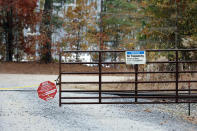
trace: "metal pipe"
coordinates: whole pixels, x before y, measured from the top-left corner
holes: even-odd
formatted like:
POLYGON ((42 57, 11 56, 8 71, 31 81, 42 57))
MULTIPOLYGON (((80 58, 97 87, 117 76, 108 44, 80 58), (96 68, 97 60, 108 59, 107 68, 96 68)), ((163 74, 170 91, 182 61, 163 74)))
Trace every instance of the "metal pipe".
MULTIPOLYGON (((173 89, 163 89, 161 90, 138 90, 138 92, 147 92, 145 93, 150 92, 174 92, 177 90, 173 89)), ((127 93, 132 93, 135 91, 133 90, 101 90, 101 92, 112 92, 127 93)), ((62 92, 98 92, 98 90, 62 90, 62 92)), ((178 91, 188 91, 188 89, 181 89, 178 91)), ((197 91, 197 89, 190 89, 190 91, 197 91)))
MULTIPOLYGON (((187 102, 177 102, 179 103, 175 102, 101 102, 103 103, 95 102, 62 102, 62 104, 178 104, 189 103, 187 102)), ((197 103, 197 101, 191 101, 191 103, 197 103)))
POLYGON ((175 75, 176 79, 175 77, 176 81, 176 95, 177 99, 176 97, 176 102, 178 102, 178 95, 179 81, 179 63, 178 59, 179 55, 178 57, 178 51, 176 51, 176 74, 175 75))
POLYGON ((61 56, 62 56, 60 51, 59 58, 59 107, 61 107, 61 90, 62 92, 61 85, 62 85, 61 74, 62 69, 61 68, 61 56))
POLYGON ((102 59, 102 55, 100 51, 99 53, 99 103, 101 103, 101 98, 102 84, 102 63, 101 65, 102 59))
POLYGON ((135 71, 135 102, 137 102, 138 88, 138 65, 134 65, 135 71))
MULTIPOLYGON (((124 52, 128 50, 90 50, 92 51, 88 50, 87 51, 79 50, 70 50, 68 51, 62 51, 65 53, 69 53, 76 52, 85 53, 90 52, 88 53, 102 52, 102 53, 109 52, 124 52)), ((149 52, 156 52, 160 51, 164 52, 175 51, 197 51, 197 48, 193 48, 195 49, 147 49, 144 51, 149 52)), ((140 50, 134 50, 137 51, 142 51, 140 50)))

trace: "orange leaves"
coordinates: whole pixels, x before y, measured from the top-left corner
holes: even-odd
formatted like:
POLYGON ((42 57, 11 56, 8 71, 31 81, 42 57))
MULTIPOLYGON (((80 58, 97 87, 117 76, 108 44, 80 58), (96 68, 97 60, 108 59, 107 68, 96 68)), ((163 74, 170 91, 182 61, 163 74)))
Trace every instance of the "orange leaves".
POLYGON ((88 45, 86 43, 82 43, 80 46, 82 50, 87 50, 88 49, 88 45))
POLYGON ((16 14, 17 12, 19 16, 20 15, 24 17, 33 17, 35 12, 34 12, 37 6, 37 0, 18 0, 18 3, 15 5, 16 9, 16 14))
POLYGON ((134 49, 135 48, 135 44, 133 43, 127 43, 129 44, 125 44, 126 49, 134 49))
POLYGON ((34 22, 40 20, 36 18, 39 16, 35 11, 35 8, 36 10, 38 0, 0 0, 0 10, 1 10, 6 13, 6 12, 10 12, 11 10, 13 19, 19 19, 19 22, 23 23, 30 24, 34 22))
POLYGON ((12 55, 14 55, 12 53, 14 52, 15 48, 20 49, 22 53, 23 52, 30 54, 35 54, 35 48, 36 38, 35 40, 34 36, 30 36, 26 37, 27 34, 24 33, 24 29, 30 29, 31 33, 35 32, 38 21, 40 21, 39 17, 41 16, 34 10, 37 8, 37 4, 38 0, 0 0, 0 13, 1 25, 5 25, 0 27, 2 28, 2 32, 7 36, 1 41, 5 41, 5 44, 11 44, 12 46, 12 50, 14 50, 9 53, 12 55), (8 38, 9 37, 11 42, 6 42, 6 38, 7 40, 8 38), (9 36, 8 36, 9 32, 9 31, 14 32, 9 36))
POLYGON ((67 33, 63 39, 62 38, 62 46, 65 47, 66 47, 63 43, 66 43, 67 47, 69 47, 71 49, 81 49, 85 50, 89 48, 89 44, 93 44, 92 43, 96 44, 98 40, 95 36, 97 32, 96 27, 98 26, 96 22, 96 18, 94 17, 96 13, 95 14, 96 11, 94 7, 95 6, 95 2, 91 1, 92 2, 88 2, 88 0, 77 0, 76 3, 76 5, 71 7, 72 6, 68 7, 66 11, 64 11, 64 20, 63 27, 66 33, 67 33))
POLYGON ((0 6, 2 10, 7 9, 5 10, 10 11, 12 8, 12 11, 19 12, 17 13, 22 13, 24 14, 30 12, 28 11, 32 11, 36 8, 38 0, 0 0, 0 6))
POLYGON ((17 4, 18 0, 14 1, 15 0, 0 0, 0 8, 1 6, 0 10, 3 10, 6 11, 4 10, 8 11, 15 5, 17 4))
POLYGON ((36 8, 37 4, 37 1, 39 0, 18 0, 17 4, 16 2, 16 7, 21 9, 24 10, 32 10, 36 8))

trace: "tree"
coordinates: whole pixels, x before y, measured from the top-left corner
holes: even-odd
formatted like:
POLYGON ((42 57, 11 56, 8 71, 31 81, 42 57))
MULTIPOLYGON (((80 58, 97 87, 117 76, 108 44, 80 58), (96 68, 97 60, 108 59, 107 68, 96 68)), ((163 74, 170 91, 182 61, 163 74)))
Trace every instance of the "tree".
POLYGON ((46 40, 45 40, 43 44, 41 44, 41 61, 46 62, 44 63, 48 63, 52 62, 51 46, 52 40, 52 23, 51 25, 53 10, 53 0, 45 0, 42 20, 41 29, 41 34, 43 34, 44 35, 46 40))
MULTIPOLYGON (((74 7, 70 6, 65 10, 63 11, 65 12, 64 17, 64 22, 63 26, 66 34, 64 38, 63 39, 63 45, 69 47, 69 49, 79 50, 82 49, 87 49, 89 42, 87 41, 89 38, 88 33, 91 29, 95 24, 95 18, 96 20, 95 11, 95 7, 94 9, 95 4, 94 2, 90 2, 88 5, 88 0, 77 0, 76 3, 76 5, 74 7), (64 44, 65 43, 67 44, 64 44)), ((76 53, 76 61, 79 61, 78 57, 80 56, 78 55, 80 54, 76 53)), ((94 28, 96 28, 95 26, 94 28)), ((65 50, 65 47, 64 48, 65 50)))
MULTIPOLYGON (((4 0, 0 0, 0 16, 1 20, 0 23, 2 39, 1 43, 5 45, 6 61, 12 61, 13 59, 14 51, 17 47, 18 49, 22 46, 20 45, 26 45, 24 38, 22 41, 22 39, 24 36, 23 29, 26 28, 34 28, 37 18, 36 19, 37 16, 35 10, 35 9, 37 6, 37 0, 30 0, 32 1, 26 0, 4 0)), ((21 48, 25 49, 24 46, 21 48)))
POLYGON ((133 25, 134 27, 134 22, 132 18, 129 16, 132 16, 135 12, 137 8, 135 4, 126 0, 106 0, 104 3, 104 7, 103 16, 102 14, 103 21, 102 25, 104 33, 108 36, 108 41, 110 41, 114 44, 112 45, 114 49, 117 49, 121 41, 129 35, 131 35, 132 29, 133 25))
MULTIPOLYGON (((134 43, 136 40, 135 35, 138 31, 141 26, 141 25, 140 21, 136 21, 136 17, 138 16, 140 12, 138 3, 134 1, 122 0, 105 0, 101 19, 102 19, 103 36, 105 37, 104 40, 104 49, 115 49, 113 50, 122 49, 131 49, 135 48, 135 43, 134 43)), ((117 61, 118 57, 117 53, 114 53, 109 56, 105 56, 111 58, 112 61, 117 61)))
MULTIPOLYGON (((157 0, 152 0, 148 1, 145 1, 146 5, 144 9, 145 14, 149 17, 149 20, 145 22, 143 29, 139 34, 138 38, 140 39, 138 40, 143 40, 147 41, 145 44, 141 45, 145 48, 160 48, 158 49, 165 48, 163 49, 176 48, 180 49, 189 48, 196 48, 197 42, 196 44, 197 32, 197 1, 191 0, 157 0), (151 41, 156 41, 152 44, 153 42, 151 41)), ((182 52, 179 56, 179 60, 197 59, 197 57, 196 53, 188 52, 182 52)), ((196 66, 189 64, 188 65, 184 64, 180 64, 179 68, 182 70, 185 68, 189 68, 190 67, 195 70, 196 66)), ((170 52, 171 53, 165 54, 161 54, 163 55, 170 59, 171 59, 175 58, 175 54, 170 52)), ((153 56, 158 57, 158 54, 153 56)), ((172 65, 174 64, 170 64, 170 66, 172 65)))
MULTIPOLYGON (((159 44, 155 45, 158 48, 176 48, 174 47, 181 48, 185 48, 183 44, 182 43, 184 38, 195 36, 197 27, 196 22, 197 17, 196 12, 197 2, 192 0, 180 1, 182 0, 165 0, 161 1, 155 0, 151 0, 145 3, 147 4, 147 5, 144 11, 145 11, 146 15, 150 17, 152 19, 147 22, 146 22, 144 27, 141 33, 141 37, 138 38, 142 39, 157 40, 159 44)), ((148 42, 147 45, 149 44, 148 42)))

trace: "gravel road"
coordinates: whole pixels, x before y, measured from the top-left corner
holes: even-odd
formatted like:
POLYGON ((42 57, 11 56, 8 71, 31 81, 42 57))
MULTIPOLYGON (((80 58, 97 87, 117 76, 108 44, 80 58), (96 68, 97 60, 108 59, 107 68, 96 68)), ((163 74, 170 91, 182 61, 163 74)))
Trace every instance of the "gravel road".
MULTIPOLYGON (((165 105, 63 105, 60 109, 58 106, 58 93, 55 98, 47 102, 39 99, 36 91, 37 87, 35 86, 42 82, 48 80, 55 80, 57 76, 53 75, 24 75, 4 74, 0 74, 0 79, 1 83, 0 88, 0 131, 88 131, 86 130, 93 131, 197 131, 197 125, 188 122, 174 113, 178 109, 176 105, 171 105, 167 109, 165 105), (175 108, 175 111, 172 110, 175 108)), ((86 96, 91 96, 95 94, 86 94, 86 96)), ((69 93, 68 96, 72 96, 75 94, 69 93)), ((122 77, 118 77, 115 79, 122 79, 122 77)), ((81 76, 74 76, 75 78, 81 76)))

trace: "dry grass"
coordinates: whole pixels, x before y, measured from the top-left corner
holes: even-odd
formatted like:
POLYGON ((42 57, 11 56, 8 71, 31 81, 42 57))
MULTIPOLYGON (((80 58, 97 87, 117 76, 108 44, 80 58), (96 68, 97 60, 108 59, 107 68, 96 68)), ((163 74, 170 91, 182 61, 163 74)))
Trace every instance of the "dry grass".
MULTIPOLYGON (((59 71, 59 64, 57 63, 46 64, 34 63, 11 63, 3 62, 5 63, 0 63, 0 73, 19 74, 53 74, 58 75, 59 71)), ((170 80, 175 80, 175 75, 171 74, 139 74, 139 81, 151 81, 170 80)), ((62 65, 62 70, 66 72, 98 72, 98 67, 89 67, 85 65, 62 65)), ((171 89, 175 89, 175 84, 173 83, 157 83, 155 84, 139 84, 138 87, 139 90, 152 90, 171 89)), ((134 84, 110 84, 106 85, 102 85, 102 89, 105 90, 134 90, 134 84)), ((111 71, 116 71, 122 72, 133 71, 132 66, 122 65, 121 66, 114 68, 102 68, 103 73, 104 72, 111 71)), ((64 88, 70 87, 69 88, 83 89, 94 90, 98 90, 98 85, 78 85, 80 86, 72 85, 68 85, 64 88)), ((182 80, 195 80, 197 79, 190 74, 181 74, 179 79, 182 80)), ((179 89, 188 89, 188 83, 180 83, 179 85, 179 89)), ((134 75, 134 74, 130 75, 123 75, 125 76, 129 76, 133 78, 133 79, 132 79, 125 77, 125 81, 134 81, 134 75)), ((191 83, 191 89, 197 87, 197 83, 191 83)), ((144 66, 140 66, 139 70, 142 71, 144 70, 144 66)))
MULTIPOLYGON (((27 63, 23 63, 5 62, 1 62, 0 65, 0 73, 11 74, 57 74, 55 75, 59 74, 59 65, 58 63, 44 64, 33 62, 27 63)), ((62 64, 62 71, 65 72, 98 72, 98 67, 89 67, 85 65, 70 65, 62 64)), ((117 69, 113 68, 104 68, 103 66, 102 71, 117 71, 117 69)), ((124 71, 124 69, 122 68, 120 68, 119 71, 124 71)))
MULTIPOLYGON (((176 89, 176 87, 175 83, 154 83, 156 84, 150 83, 147 83, 143 84, 138 84, 138 89, 141 90, 154 90, 171 89, 176 89)), ((165 75, 161 74, 151 74, 151 75, 147 77, 146 75, 142 76, 142 75, 138 77, 140 78, 139 81, 168 81, 175 80, 175 76, 170 76, 169 74, 165 75)), ((102 86, 102 90, 134 90, 135 88, 135 84, 103 84, 102 86)), ((68 86, 76 89, 93 90, 98 90, 98 85, 70 85, 68 86)), ((190 80, 195 80, 195 78, 190 75, 181 75, 179 79, 182 80, 187 80, 192 79, 190 80)), ((189 88, 189 84, 187 83, 179 83, 179 89, 187 89, 189 88)), ((197 85, 197 83, 190 83, 191 90, 192 89, 196 89, 197 85)), ((123 81, 134 81, 134 75, 133 77, 132 75, 133 79, 131 79, 131 75, 129 78, 125 77, 125 80, 123 81)), ((190 92, 193 93, 194 93, 194 91, 190 92)), ((171 93, 173 93, 172 91, 171 93)))

